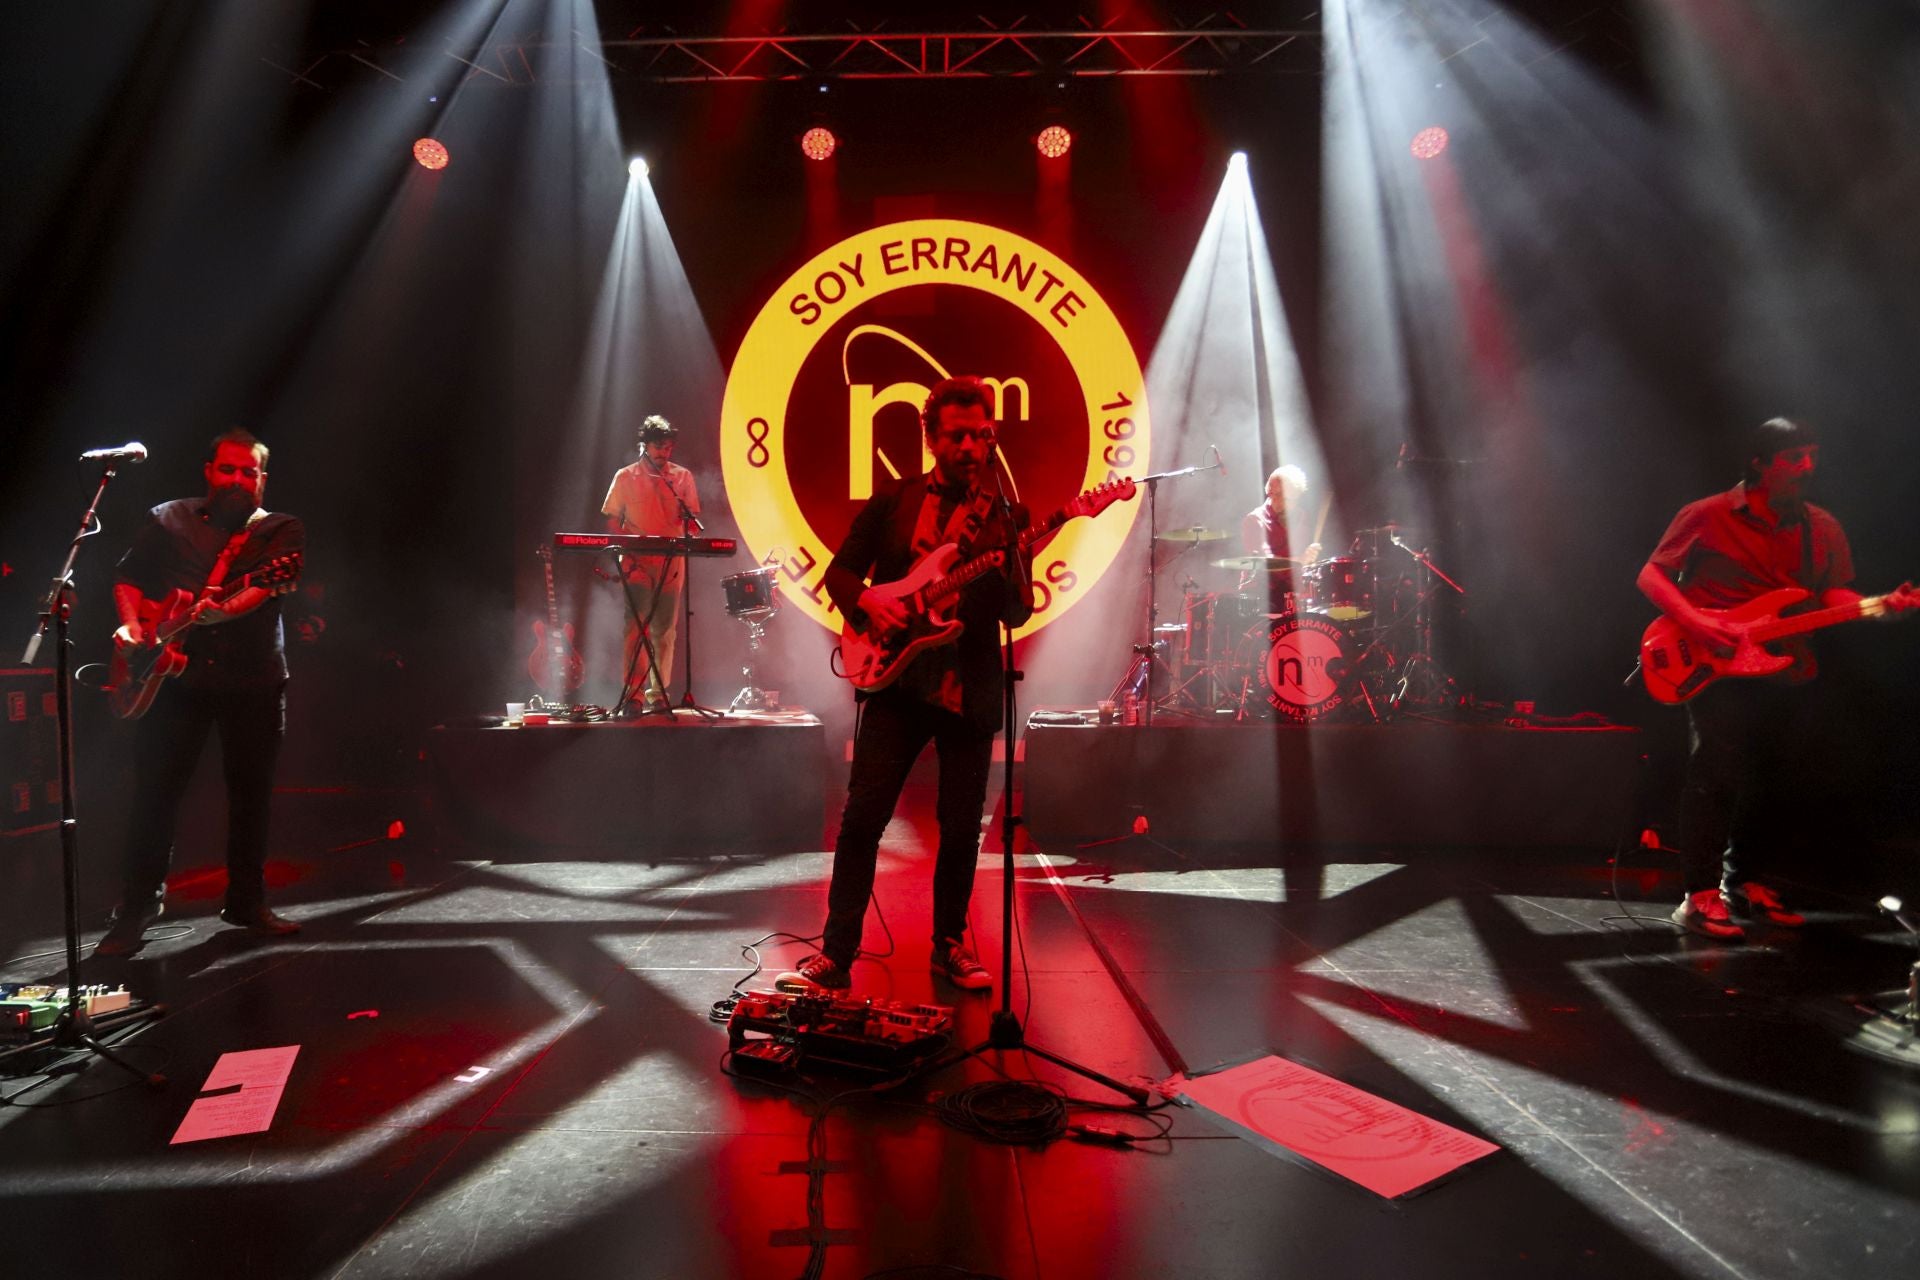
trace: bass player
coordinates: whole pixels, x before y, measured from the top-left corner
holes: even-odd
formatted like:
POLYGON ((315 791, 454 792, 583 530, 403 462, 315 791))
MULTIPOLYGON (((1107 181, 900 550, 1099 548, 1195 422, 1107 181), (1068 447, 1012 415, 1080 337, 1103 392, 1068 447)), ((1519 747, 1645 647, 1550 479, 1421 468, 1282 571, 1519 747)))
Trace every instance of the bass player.
MULTIPOLYGON (((1028 555, 1008 554, 1003 572, 988 572, 965 586, 956 613, 964 628, 954 643, 921 652, 897 680, 860 700, 848 793, 834 855, 822 949, 778 982, 837 990, 848 988, 875 876, 878 847, 913 763, 931 740, 937 750, 939 843, 933 878, 933 971, 960 990, 990 990, 993 977, 974 955, 965 938, 993 740, 1001 718, 1001 667, 997 642, 999 625, 1018 626, 1032 615, 1028 555)), ((879 490, 861 510, 824 576, 834 606, 855 626, 890 634, 907 624, 902 602, 866 585, 907 578, 917 563, 944 544, 957 543, 970 555, 998 547, 1012 548, 1028 520, 1024 507, 1011 507, 1012 528, 996 495, 994 433, 986 387, 977 377, 953 377, 934 385, 922 411, 922 429, 935 464, 932 471, 879 490)))
MULTIPOLYGON (((1683 631, 1716 651, 1735 650, 1753 626, 1722 613, 1782 588, 1801 588, 1812 597, 1808 607, 1856 605, 1864 598, 1849 587, 1855 573, 1848 540, 1837 518, 1803 496, 1818 463, 1818 442, 1811 427, 1794 419, 1774 418, 1753 429, 1745 443, 1746 478, 1732 489, 1689 504, 1676 515, 1636 580, 1641 592, 1683 631)), ((1791 664, 1770 677, 1721 679, 1688 702, 1689 749, 1680 808, 1679 843, 1685 858, 1685 898, 1672 917, 1683 928, 1709 937, 1737 941, 1746 933, 1733 914, 1788 929, 1805 923, 1758 874, 1744 821, 1762 789, 1766 764, 1791 749, 1805 755, 1817 665, 1806 636, 1790 636, 1775 643, 1791 664)), ((1884 597, 1885 617, 1920 602, 1910 587, 1884 597)))
POLYGON ((143 602, 179 590, 203 597, 179 643, 188 663, 138 722, 120 905, 95 955, 126 955, 140 949, 146 924, 161 913, 179 803, 210 732, 218 730, 228 802, 226 901, 221 920, 270 937, 297 932, 299 927, 265 905, 264 869, 274 768, 284 731, 287 672, 279 599, 270 591, 252 585, 214 603, 216 588, 277 557, 297 557, 304 547, 304 525, 293 516, 263 510, 269 448, 249 433, 235 428, 214 439, 204 468, 207 496, 168 502, 154 508, 118 566, 113 596, 121 622, 114 644, 132 649, 157 641, 141 624, 143 602))

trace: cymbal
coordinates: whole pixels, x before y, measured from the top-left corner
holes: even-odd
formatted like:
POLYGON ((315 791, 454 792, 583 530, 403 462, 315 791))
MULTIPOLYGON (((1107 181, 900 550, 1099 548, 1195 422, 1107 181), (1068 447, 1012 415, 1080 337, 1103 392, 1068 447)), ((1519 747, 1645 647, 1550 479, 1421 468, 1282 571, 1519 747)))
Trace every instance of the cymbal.
POLYGON ((1256 571, 1275 571, 1288 570, 1296 567, 1303 562, 1293 558, 1256 555, 1245 555, 1214 560, 1210 563, 1216 568, 1256 571))
POLYGON ((1159 541, 1189 543, 1203 543, 1224 540, 1230 536, 1226 531, 1195 526, 1187 528, 1174 530, 1159 534, 1159 541))

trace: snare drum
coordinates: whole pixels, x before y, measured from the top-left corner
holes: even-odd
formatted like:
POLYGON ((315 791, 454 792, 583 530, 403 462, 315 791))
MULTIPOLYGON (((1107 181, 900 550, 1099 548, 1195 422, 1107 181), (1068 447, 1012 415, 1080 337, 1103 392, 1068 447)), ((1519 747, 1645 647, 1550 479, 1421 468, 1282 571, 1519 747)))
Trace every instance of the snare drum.
POLYGON ((1351 556, 1331 558, 1314 563, 1305 569, 1302 600, 1310 609, 1341 621, 1350 621, 1371 616, 1374 611, 1373 591, 1374 571, 1370 560, 1351 556))
POLYGON ((726 594, 726 612, 730 616, 751 621, 771 617, 780 607, 777 578, 778 566, 769 565, 722 578, 719 582, 726 594))

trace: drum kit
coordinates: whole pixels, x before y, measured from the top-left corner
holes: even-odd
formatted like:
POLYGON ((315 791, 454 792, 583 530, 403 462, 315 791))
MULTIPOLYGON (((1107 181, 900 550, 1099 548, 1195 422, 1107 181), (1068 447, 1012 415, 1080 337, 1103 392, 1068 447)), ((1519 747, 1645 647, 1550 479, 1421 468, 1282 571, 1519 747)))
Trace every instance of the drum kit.
MULTIPOLYGON (((1311 561, 1260 554, 1209 559, 1211 568, 1239 574, 1233 588, 1207 591, 1189 575, 1184 583, 1180 621, 1153 626, 1154 708, 1160 714, 1272 719, 1296 724, 1342 718, 1384 720, 1399 714, 1431 714, 1452 709, 1462 697, 1457 684, 1434 662, 1433 609, 1440 594, 1466 591, 1389 524, 1359 531, 1347 554, 1311 561)), ((1193 527, 1158 538, 1182 547, 1180 554, 1229 539, 1226 531, 1193 527)), ((1112 694, 1115 703, 1146 688, 1143 654, 1112 694)))

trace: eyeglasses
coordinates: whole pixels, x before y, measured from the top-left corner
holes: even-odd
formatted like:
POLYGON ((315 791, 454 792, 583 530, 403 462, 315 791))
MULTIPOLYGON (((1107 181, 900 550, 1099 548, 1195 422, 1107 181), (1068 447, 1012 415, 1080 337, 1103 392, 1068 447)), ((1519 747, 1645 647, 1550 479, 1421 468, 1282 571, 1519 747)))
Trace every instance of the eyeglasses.
POLYGON ((940 438, 955 443, 976 439, 984 443, 992 443, 995 439, 995 429, 991 426, 979 428, 963 428, 944 430, 937 433, 940 438))

